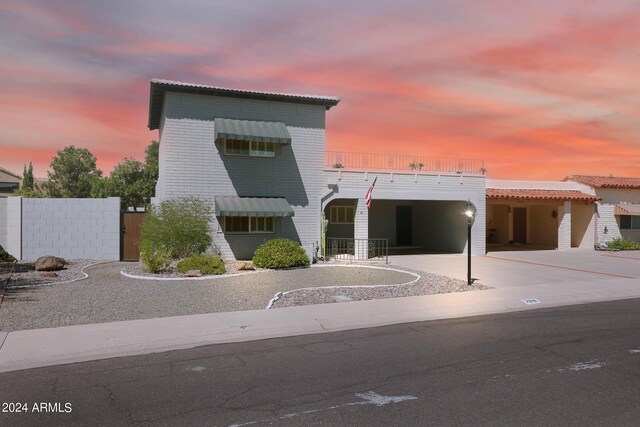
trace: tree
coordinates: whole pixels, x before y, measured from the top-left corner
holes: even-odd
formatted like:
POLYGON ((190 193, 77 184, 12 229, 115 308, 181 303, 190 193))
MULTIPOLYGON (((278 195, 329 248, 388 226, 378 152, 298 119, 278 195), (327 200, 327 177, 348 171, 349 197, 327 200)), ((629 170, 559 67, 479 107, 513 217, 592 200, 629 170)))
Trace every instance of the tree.
POLYGON ((34 188, 34 184, 33 169, 32 162, 30 162, 28 170, 25 163, 25 166, 24 164, 23 177, 22 188, 26 190, 33 190, 34 188))
POLYGON ((33 175, 33 167, 31 161, 28 169, 25 164, 23 172, 23 178, 22 185, 19 189, 15 191, 14 196, 21 196, 27 198, 42 198, 47 197, 41 190, 35 182, 33 175))
POLYGON ((91 193, 91 197, 121 197, 121 208, 144 206, 150 202, 149 186, 146 178, 145 165, 139 161, 134 159, 126 158, 114 167, 114 169, 108 177, 94 181, 91 193))
POLYGON ((148 180, 153 181, 153 187, 154 189, 159 175, 159 141, 152 140, 150 144, 146 147, 145 152, 145 170, 148 176, 148 180))
POLYGON ((96 159, 87 148, 77 148, 72 145, 57 151, 57 156, 53 157, 50 166, 52 171, 48 173, 49 181, 45 184, 50 197, 79 198, 86 198, 91 196, 92 187, 95 181, 99 179, 103 172, 96 167, 96 159))
POLYGON ((145 163, 130 158, 126 158, 115 166, 109 177, 94 180, 91 192, 91 197, 121 197, 121 208, 145 206, 150 203, 151 199, 155 193, 155 186, 157 181, 159 169, 158 165, 159 145, 158 141, 153 141, 145 148, 145 163))

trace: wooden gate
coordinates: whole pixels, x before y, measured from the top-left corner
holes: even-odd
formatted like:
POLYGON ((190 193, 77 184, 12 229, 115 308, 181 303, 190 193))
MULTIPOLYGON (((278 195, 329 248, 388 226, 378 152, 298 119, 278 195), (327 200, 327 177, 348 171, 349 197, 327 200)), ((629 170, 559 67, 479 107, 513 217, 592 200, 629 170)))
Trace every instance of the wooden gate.
POLYGON ((145 212, 121 212, 121 261, 135 261, 139 260, 140 256, 139 244, 138 243, 140 236, 140 231, 145 212))

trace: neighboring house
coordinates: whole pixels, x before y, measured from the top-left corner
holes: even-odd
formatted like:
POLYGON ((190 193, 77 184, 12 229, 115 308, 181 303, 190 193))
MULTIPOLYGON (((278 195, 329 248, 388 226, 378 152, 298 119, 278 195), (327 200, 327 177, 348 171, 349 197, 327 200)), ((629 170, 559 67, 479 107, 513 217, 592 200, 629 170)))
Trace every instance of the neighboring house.
POLYGON ((472 253, 485 254, 485 178, 482 161, 472 160, 325 152, 326 112, 340 101, 334 97, 249 91, 154 79, 150 89, 149 128, 159 130, 159 177, 156 189, 156 200, 195 195, 211 202, 214 208, 214 241, 224 258, 248 259, 262 242, 275 237, 287 237, 300 243, 309 251, 321 241, 321 213, 329 220, 327 238, 349 238, 354 245, 364 242, 364 257, 371 238, 387 239, 390 246, 433 252, 463 252, 467 246, 465 207, 470 200, 477 208, 477 216, 472 235, 472 253), (377 176, 370 209, 366 208, 365 194, 377 176))
POLYGON ((0 168, 0 197, 5 197, 13 195, 14 192, 19 189, 22 181, 22 176, 13 173, 1 167, 0 168))
POLYGON ((640 243, 640 178, 626 177, 599 176, 574 175, 566 177, 564 181, 577 183, 584 192, 595 195, 599 200, 597 204, 596 227, 597 232, 596 236, 597 244, 604 244, 620 237, 640 243))
POLYGON ((591 192, 583 190, 580 185, 574 182, 530 181, 487 180, 487 238, 488 250, 503 250, 518 247, 537 249, 553 249, 564 250, 572 248, 593 248, 595 229, 595 203, 599 198, 591 192))

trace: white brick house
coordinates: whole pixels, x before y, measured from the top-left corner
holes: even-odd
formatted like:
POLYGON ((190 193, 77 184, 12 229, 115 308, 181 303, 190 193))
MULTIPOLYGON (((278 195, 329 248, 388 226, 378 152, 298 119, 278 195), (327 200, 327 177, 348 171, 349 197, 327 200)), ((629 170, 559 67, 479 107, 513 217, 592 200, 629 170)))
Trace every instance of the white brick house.
POLYGON ((471 201, 477 209, 477 219, 472 231, 472 253, 485 254, 485 180, 483 162, 474 160, 381 156, 359 153, 327 153, 325 147, 326 112, 340 101, 335 97, 248 91, 154 79, 151 83, 148 127, 152 130, 158 129, 160 143, 159 158, 160 172, 155 194, 158 200, 194 195, 211 202, 216 214, 212 222, 215 243, 224 258, 248 259, 262 242, 275 237, 288 237, 308 248, 320 242, 322 212, 329 221, 328 237, 357 239, 384 238, 393 246, 415 248, 426 251, 461 253, 467 248, 465 205, 471 201), (365 205, 365 195, 375 176, 378 177, 370 210, 365 205))

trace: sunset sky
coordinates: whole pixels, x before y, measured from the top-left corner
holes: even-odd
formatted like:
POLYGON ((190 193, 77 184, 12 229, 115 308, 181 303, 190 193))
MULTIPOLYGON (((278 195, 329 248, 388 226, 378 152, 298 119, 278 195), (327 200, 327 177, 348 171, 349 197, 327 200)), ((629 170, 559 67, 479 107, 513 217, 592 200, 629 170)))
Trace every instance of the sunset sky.
POLYGON ((343 100, 327 114, 327 150, 484 159, 489 178, 558 180, 569 174, 609 174, 640 177, 640 4, 636 1, 489 0, 413 1, 278 0, 260 1, 178 1, 92 0, 64 1, 1 0, 0 11, 0 166, 21 174, 24 162, 34 161, 35 176, 45 176, 54 151, 70 144, 89 148, 106 174, 124 157, 143 158, 144 148, 158 133, 146 129, 150 78, 160 78, 234 88, 333 95, 343 100))

